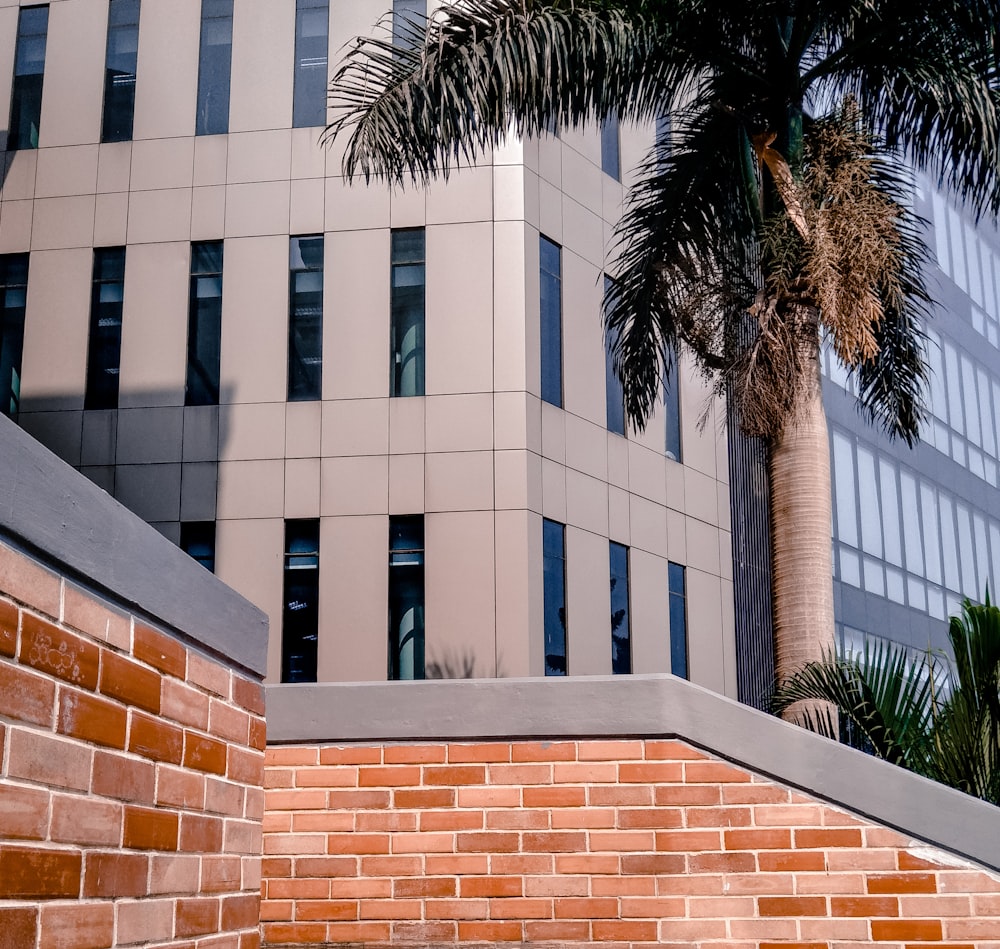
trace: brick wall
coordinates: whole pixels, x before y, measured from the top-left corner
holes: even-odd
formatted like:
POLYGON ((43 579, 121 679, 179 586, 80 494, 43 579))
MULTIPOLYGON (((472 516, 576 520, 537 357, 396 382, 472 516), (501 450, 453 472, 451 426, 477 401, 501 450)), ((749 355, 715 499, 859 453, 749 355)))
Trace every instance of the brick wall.
POLYGON ((251 949, 258 945, 264 708, 262 685, 253 674, 238 672, 81 587, 13 547, 0 545, 0 949, 83 949, 135 945, 195 949, 251 949))
POLYGON ((962 859, 673 740, 493 741, 483 742, 272 746, 266 751, 262 925, 265 944, 544 942, 726 946, 732 949, 858 949, 871 943, 901 949, 938 945, 1000 949, 1000 877, 962 859))

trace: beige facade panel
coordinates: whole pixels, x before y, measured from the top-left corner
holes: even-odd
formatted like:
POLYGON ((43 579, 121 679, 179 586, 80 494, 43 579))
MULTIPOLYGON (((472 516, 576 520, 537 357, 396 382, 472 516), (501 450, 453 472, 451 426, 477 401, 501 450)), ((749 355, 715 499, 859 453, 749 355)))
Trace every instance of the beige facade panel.
POLYGON ((534 229, 519 221, 493 224, 493 351, 494 355, 493 386, 498 391, 525 391, 540 396, 539 358, 538 269, 538 237, 534 229))
POLYGON ((343 399, 323 403, 321 448, 323 456, 341 456, 384 455, 389 452, 390 436, 390 407, 394 401, 387 398, 371 398, 367 399, 343 399))
POLYGON ((32 251, 68 248, 87 248, 93 246, 96 195, 86 195, 41 199, 35 200, 31 233, 31 247, 32 251))
POLYGON ((112 193, 96 195, 93 243, 95 247, 120 246, 126 244, 128 213, 128 195, 124 193, 112 193))
POLYGON ((75 195, 93 195, 97 187, 99 147, 95 144, 88 145, 42 148, 38 150, 35 186, 35 198, 61 197, 75 195))
POLYGON ((649 553, 634 546, 631 550, 629 558, 631 651, 633 670, 651 673, 670 673, 670 645, 667 562, 665 558, 649 553))
POLYGON ((493 446, 493 401, 490 392, 471 392, 467 394, 429 396, 424 400, 425 410, 425 435, 427 452, 490 450, 493 446))
POLYGON ((192 188, 181 188, 130 193, 129 203, 127 239, 129 244, 156 243, 188 240, 191 232, 191 218, 192 188))
POLYGON ((389 456, 389 515, 420 514, 425 508, 425 462, 423 454, 394 454, 389 456))
POLYGON ((280 460, 220 461, 218 481, 218 516, 220 520, 282 518, 284 511, 284 462, 280 460))
POLYGON ((166 406, 122 409, 118 410, 116 460, 118 464, 137 465, 167 463, 174 462, 181 457, 183 431, 184 411, 181 406, 166 406))
POLYGON ((418 398, 392 398, 388 400, 389 426, 389 449, 392 454, 424 453, 426 444, 425 431, 426 399, 418 398))
POLYGON ((426 221, 428 225, 476 222, 490 223, 493 218, 493 170, 490 164, 490 155, 479 156, 480 166, 463 168, 451 175, 448 181, 436 181, 426 190, 426 221))
POLYGON ((34 202, 27 200, 18 200, 8 201, 4 200, 0 205, 0 253, 19 252, 30 246, 34 202))
POLYGON ((295 25, 295 5, 291 3, 275 3, 271 0, 243 0, 233 6, 233 45, 229 128, 231 133, 260 129, 286 129, 291 124, 295 25))
POLYGON ((230 461, 283 458, 285 454, 285 403, 278 401, 269 402, 224 404, 219 407, 219 456, 221 460, 230 461))
POLYGON ((284 515, 286 519, 317 518, 320 512, 320 496, 321 464, 318 458, 285 459, 284 492, 284 515))
POLYGON ((320 453, 323 403, 316 401, 285 403, 285 457, 318 457, 320 453))
POLYGON ((388 455, 367 456, 323 458, 321 466, 321 512, 322 516, 339 515, 388 514, 388 455))
POLYGON ((130 183, 133 142, 117 142, 98 145, 98 169, 97 190, 99 194, 125 192, 129 191, 130 183))
POLYGON ((522 510, 498 511, 495 516, 496 606, 496 637, 497 675, 507 677, 544 675, 544 627, 542 578, 537 566, 542 561, 542 518, 536 513, 522 510))
POLYGON ((468 511, 485 511, 494 509, 493 460, 493 451, 464 451, 449 453, 428 453, 425 457, 425 509, 429 512, 468 511))
POLYGON ((569 675, 605 675, 611 673, 610 590, 609 547, 606 531, 603 536, 571 526, 566 526, 566 618, 567 670, 569 675))

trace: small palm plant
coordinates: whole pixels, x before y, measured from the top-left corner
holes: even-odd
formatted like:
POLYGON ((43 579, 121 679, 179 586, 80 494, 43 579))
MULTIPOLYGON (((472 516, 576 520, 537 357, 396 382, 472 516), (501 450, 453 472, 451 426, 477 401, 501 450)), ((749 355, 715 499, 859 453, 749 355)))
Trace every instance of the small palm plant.
POLYGON ((950 660, 929 652, 916 659, 902 646, 881 641, 867 644, 863 653, 809 663, 779 686, 772 704, 778 714, 798 702, 798 719, 811 730, 843 741, 893 763, 990 802, 1000 805, 1000 608, 991 604, 988 591, 984 605, 965 600, 961 615, 952 617, 949 624, 950 660))

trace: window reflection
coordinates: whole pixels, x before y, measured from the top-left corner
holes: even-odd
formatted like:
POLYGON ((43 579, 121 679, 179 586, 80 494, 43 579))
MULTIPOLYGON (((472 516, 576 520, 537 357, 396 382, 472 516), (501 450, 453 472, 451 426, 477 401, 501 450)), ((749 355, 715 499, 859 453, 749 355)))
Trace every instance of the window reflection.
POLYGON ((284 585, 282 636, 282 682, 314 682, 317 678, 317 664, 319 593, 319 521, 315 519, 285 521, 284 585))
POLYGON ((388 676, 390 680, 425 679, 424 578, 424 523, 421 514, 389 517, 389 665, 388 676))
POLYGON ((545 676, 559 676, 567 674, 566 622, 566 595, 565 525, 543 518, 543 579, 545 676))

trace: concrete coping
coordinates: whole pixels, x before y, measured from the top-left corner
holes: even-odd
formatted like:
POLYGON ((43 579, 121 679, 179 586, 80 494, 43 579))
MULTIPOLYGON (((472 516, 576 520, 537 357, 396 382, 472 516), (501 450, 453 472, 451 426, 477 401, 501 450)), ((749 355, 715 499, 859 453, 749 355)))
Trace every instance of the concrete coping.
POLYGON ((267 688, 268 743, 348 743, 432 740, 567 739, 637 737, 677 738, 740 766, 994 870, 1000 870, 1000 811, 997 807, 810 732, 668 674, 554 678, 460 680, 413 682, 274 685, 267 688))
POLYGON ((8 539, 54 569, 178 633, 251 672, 263 676, 266 671, 268 624, 265 614, 210 573, 162 535, 36 441, 7 418, 0 415, 0 539, 8 539))

